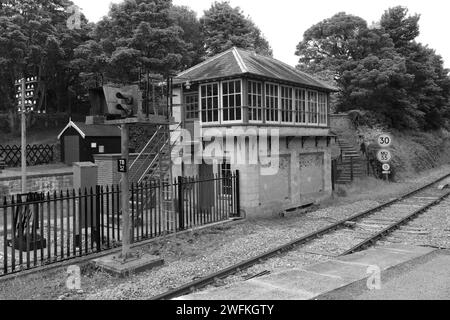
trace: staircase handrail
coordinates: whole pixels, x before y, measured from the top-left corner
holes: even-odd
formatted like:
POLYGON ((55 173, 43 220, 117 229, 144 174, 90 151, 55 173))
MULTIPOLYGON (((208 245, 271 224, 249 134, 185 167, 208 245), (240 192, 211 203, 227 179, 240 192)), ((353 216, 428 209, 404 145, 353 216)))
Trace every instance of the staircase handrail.
MULTIPOLYGON (((157 141, 149 151, 150 152, 146 152, 147 155, 145 159, 141 163, 137 170, 135 170, 130 180, 133 181, 136 176, 140 174, 139 173, 144 166, 145 168, 145 166, 147 162, 152 156, 152 155, 156 150, 158 146, 161 142, 165 140, 165 139, 164 135, 157 140, 157 141)), ((147 169, 148 168, 144 169, 147 170, 147 169)), ((157 156, 156 154, 155 157, 157 156)))
MULTIPOLYGON (((168 138, 166 141, 157 153, 157 154, 153 159, 149 166, 145 169, 143 173, 138 180, 138 183, 141 183, 145 177, 148 173, 151 168, 155 165, 156 161, 158 161, 162 152, 164 149, 168 144, 168 141, 169 143, 171 138, 170 134, 168 138)), ((174 130, 170 130, 171 132, 175 131, 181 127, 182 125, 181 121, 174 130)), ((181 136, 181 135, 173 142, 175 143, 171 144, 171 147, 175 146, 175 145, 181 136)), ((170 157, 171 160, 171 155, 169 155, 170 157)))
POLYGON ((145 150, 146 150, 153 140, 157 135, 162 127, 162 125, 160 125, 157 129, 155 133, 153 135, 149 140, 142 150, 130 166, 130 172, 131 170, 137 162, 139 158, 143 155, 145 150))

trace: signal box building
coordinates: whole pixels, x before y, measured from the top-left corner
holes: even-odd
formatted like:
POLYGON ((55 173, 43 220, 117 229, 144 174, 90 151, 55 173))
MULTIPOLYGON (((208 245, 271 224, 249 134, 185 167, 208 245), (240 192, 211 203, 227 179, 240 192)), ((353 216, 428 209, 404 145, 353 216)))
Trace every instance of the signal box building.
MULTIPOLYGON (((208 176, 214 174, 226 174, 231 171, 240 170, 240 197, 241 207, 249 217, 263 216, 302 206, 329 197, 332 191, 331 162, 331 147, 336 141, 330 132, 329 109, 329 95, 336 89, 278 60, 234 47, 179 74, 174 80, 173 99, 173 114, 176 123, 171 129, 183 128, 190 133, 191 139, 183 138, 183 145, 190 145, 193 154, 199 155, 198 150, 203 150, 201 161, 186 161, 190 156, 184 155, 184 162, 174 166, 174 176, 208 176), (264 138, 265 131, 273 138, 264 138), (256 151, 258 162, 253 160, 256 151)), ((173 140, 181 139, 174 134, 173 140)))

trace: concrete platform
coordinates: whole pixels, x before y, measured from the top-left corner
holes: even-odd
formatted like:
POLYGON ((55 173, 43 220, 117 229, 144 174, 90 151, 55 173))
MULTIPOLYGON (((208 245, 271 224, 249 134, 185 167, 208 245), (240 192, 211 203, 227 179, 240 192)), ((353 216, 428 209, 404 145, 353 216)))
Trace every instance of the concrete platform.
POLYGON ((436 251, 435 249, 419 247, 396 245, 386 247, 379 247, 347 256, 334 259, 327 262, 306 267, 302 269, 292 269, 224 287, 212 289, 178 298, 177 300, 310 300, 368 278, 371 274, 368 269, 375 266, 382 272, 394 268, 418 258, 426 256, 436 251))
POLYGON ((390 269, 382 274, 380 286, 379 290, 368 290, 364 283, 361 282, 333 291, 318 298, 322 300, 348 300, 352 299, 357 300, 450 300, 450 250, 437 250, 431 254, 419 258, 395 268, 390 269))
POLYGON ((119 254, 115 254, 96 259, 91 262, 97 267, 115 276, 122 277, 126 277, 130 275, 146 271, 164 264, 164 260, 158 257, 146 254, 141 256, 132 258, 125 262, 120 261, 119 254))

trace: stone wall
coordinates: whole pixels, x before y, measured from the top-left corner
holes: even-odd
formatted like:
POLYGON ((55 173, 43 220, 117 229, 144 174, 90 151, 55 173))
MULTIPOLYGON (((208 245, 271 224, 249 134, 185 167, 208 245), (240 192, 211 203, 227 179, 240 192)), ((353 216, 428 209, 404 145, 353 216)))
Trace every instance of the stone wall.
MULTIPOLYGON (((279 148, 279 157, 277 161, 277 155, 273 155, 275 172, 267 175, 267 171, 258 164, 231 164, 232 171, 239 170, 240 174, 240 199, 241 209, 245 211, 247 217, 252 218, 268 217, 276 215, 287 209, 321 201, 331 196, 332 192, 331 169, 331 156, 334 139, 329 140, 331 145, 327 145, 327 138, 321 136, 316 147, 315 137, 305 137, 303 146, 301 137, 289 138, 287 142, 285 137, 280 137, 279 148)), ((245 153, 248 153, 249 144, 247 140, 245 153)), ((219 166, 214 165, 214 171, 216 174, 219 166)), ((185 167, 185 174, 192 170, 191 166, 188 171, 185 167)))
POLYGON ((355 130, 355 128, 350 118, 347 114, 334 114, 330 115, 330 122, 331 130, 340 132, 344 131, 355 130))
MULTIPOLYGON (((73 189, 73 173, 64 173, 66 174, 36 175, 28 176, 27 181, 27 190, 30 192, 45 192, 43 193, 58 191, 64 191, 73 189)), ((8 177, 6 178, 0 178, 0 198, 11 195, 20 194, 21 192, 21 185, 22 187, 21 177, 8 177)))
POLYGON ((301 138, 295 138, 289 141, 289 147, 287 147, 286 138, 280 138, 280 151, 279 172, 271 176, 265 176, 261 174, 261 169, 259 165, 244 165, 234 166, 233 170, 240 170, 240 191, 241 207, 250 218, 276 215, 285 209, 323 200, 331 196, 332 191, 331 170, 331 146, 328 148, 326 138, 320 138, 317 148, 314 137, 309 137, 302 146, 301 138), (307 162, 307 170, 304 169, 307 162))

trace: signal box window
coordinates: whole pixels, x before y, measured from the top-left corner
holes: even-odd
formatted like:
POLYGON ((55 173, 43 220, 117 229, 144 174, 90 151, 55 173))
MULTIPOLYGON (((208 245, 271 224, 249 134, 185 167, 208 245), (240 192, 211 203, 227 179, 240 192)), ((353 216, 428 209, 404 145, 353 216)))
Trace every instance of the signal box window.
POLYGON ((214 122, 219 122, 219 85, 216 83, 212 84, 208 84, 202 85, 200 90, 201 94, 201 120, 203 123, 214 122))
POLYGON ((231 121, 238 121, 242 120, 242 112, 241 110, 242 106, 241 87, 241 83, 240 79, 235 81, 228 81, 222 83, 222 91, 223 99, 222 103, 223 119, 224 122, 231 121))
POLYGON ((195 120, 199 119, 199 100, 198 93, 194 93, 185 96, 185 104, 186 120, 195 120))

